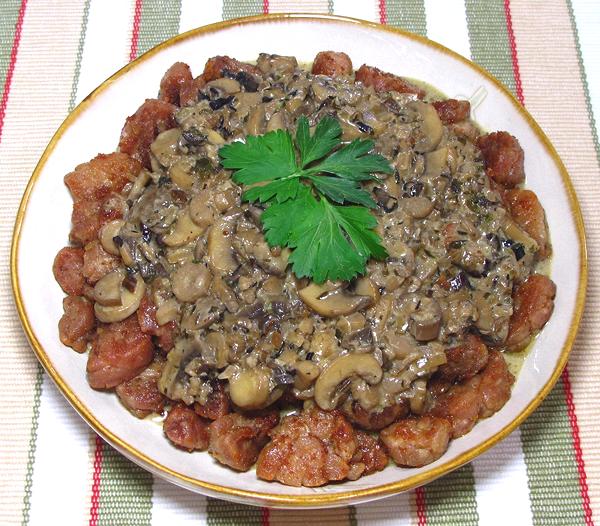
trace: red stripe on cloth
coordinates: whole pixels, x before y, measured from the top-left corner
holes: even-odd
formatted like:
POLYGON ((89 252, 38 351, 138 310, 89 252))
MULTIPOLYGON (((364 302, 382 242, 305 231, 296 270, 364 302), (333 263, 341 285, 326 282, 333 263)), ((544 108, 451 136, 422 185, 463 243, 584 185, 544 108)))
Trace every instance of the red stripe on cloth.
POLYGON ((511 12, 510 7, 510 0, 504 0, 504 4, 506 21, 512 60, 513 69, 516 87, 516 92, 518 100, 524 105, 524 98, 518 62, 515 37, 513 29, 511 12))
POLYGON ((269 12, 269 0, 263 0, 263 14, 268 14, 269 12))
POLYGON ((130 52, 130 56, 129 58, 131 62, 137 57, 139 36, 142 8, 143 0, 136 0, 135 4, 132 34, 130 52))
POLYGON ((261 520, 262 526, 269 526, 270 522, 270 512, 269 508, 262 508, 262 516, 261 520))
POLYGON ((380 23, 383 24, 387 24, 387 15, 386 0, 379 0, 379 13, 380 23))
POLYGON ((93 471, 93 478, 89 526, 97 526, 98 522, 99 503, 100 495, 100 483, 103 455, 104 441, 98 436, 96 435, 93 471))
MULTIPOLYGON (((593 522, 585 466, 582 453, 578 422, 573 397, 569 375, 568 367, 566 365, 561 376, 567 409, 568 418, 570 423, 576 462, 579 478, 580 492, 582 500, 584 514, 584 518, 586 526, 593 526, 593 522)), ((516 43, 512 23, 510 7, 510 0, 504 0, 506 20, 511 50, 513 69, 515 80, 517 96, 521 104, 525 104, 520 75, 516 43)))
POLYGON ((416 505, 416 509, 418 522, 418 526, 426 526, 427 522, 426 512, 425 487, 420 487, 415 489, 416 505))
POLYGON ((565 395, 568 417, 571 428, 576 461, 579 478, 580 490, 583 506, 584 514, 584 518, 586 526, 593 526, 592 512, 591 508, 587 482, 587 476, 584 463, 581 446, 578 422, 573 397, 568 369, 566 366, 562 374, 561 378, 565 395))
POLYGON ((18 14, 14 37, 10 55, 10 59, 6 77, 3 89, 2 97, 0 101, 0 139, 1 141, 5 115, 14 71, 16 63, 17 57, 21 36, 24 17, 27 4, 27 0, 22 0, 18 14))

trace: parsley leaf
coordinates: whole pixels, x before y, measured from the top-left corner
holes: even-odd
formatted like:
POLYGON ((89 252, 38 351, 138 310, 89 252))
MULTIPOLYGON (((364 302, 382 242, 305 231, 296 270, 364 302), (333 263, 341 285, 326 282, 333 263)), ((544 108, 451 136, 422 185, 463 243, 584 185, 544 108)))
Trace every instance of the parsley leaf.
POLYGON ((361 204, 370 208, 375 208, 376 204, 369 194, 366 190, 361 189, 358 182, 340 178, 325 176, 309 176, 309 178, 317 190, 332 200, 340 204, 347 202, 361 204))
POLYGON ((261 217, 265 238, 270 246, 286 246, 293 249, 289 260, 297 277, 310 277, 318 283, 328 280, 349 280, 365 272, 368 259, 372 257, 383 259, 388 255, 374 229, 378 222, 368 209, 376 206, 370 194, 360 186, 362 181, 379 180, 372 173, 392 173, 393 169, 383 156, 371 153, 375 143, 369 140, 356 140, 341 147, 341 126, 335 118, 325 117, 317 125, 311 136, 308 118, 302 116, 298 121, 295 139, 286 131, 270 132, 262 136, 248 136, 245 142, 236 142, 222 147, 219 152, 223 167, 234 170, 233 180, 238 184, 252 186, 243 193, 243 200, 265 204, 266 208, 261 217))
POLYGON ((221 165, 225 168, 238 170, 233 177, 234 181, 239 184, 249 185, 265 181, 279 179, 291 175, 297 170, 295 154, 291 136, 287 131, 278 130, 261 136, 247 136, 245 143, 237 141, 223 147, 218 151, 222 159, 221 165))
POLYGON ((293 199, 297 196, 299 189, 303 186, 300 182, 298 178, 291 178, 289 179, 281 179, 265 185, 258 185, 244 192, 243 197, 244 201, 254 202, 258 201, 264 203, 273 198, 280 203, 289 199, 293 199))
POLYGON ((310 136, 308 119, 304 116, 300 116, 297 125, 296 142, 300 153, 301 167, 304 168, 313 161, 320 159, 340 144, 340 138, 342 131, 340 124, 336 119, 328 116, 320 120, 316 127, 315 132, 312 137, 310 136))
POLYGON ((374 145, 373 141, 356 139, 349 144, 341 148, 333 153, 316 166, 306 171, 312 173, 324 172, 337 175, 337 176, 356 181, 377 180, 377 178, 371 174, 376 172, 387 173, 393 173, 393 170, 388 161, 381 155, 368 153, 373 149, 374 145))
POLYGON ((338 220, 339 216, 336 208, 343 208, 329 204, 326 199, 317 200, 314 196, 310 195, 303 203, 303 213, 300 219, 292 228, 290 239, 288 246, 295 249, 289 257, 293 270, 297 277, 311 277, 315 282, 320 283, 326 280, 348 280, 365 272, 366 258, 364 254, 359 253, 345 235, 338 220))

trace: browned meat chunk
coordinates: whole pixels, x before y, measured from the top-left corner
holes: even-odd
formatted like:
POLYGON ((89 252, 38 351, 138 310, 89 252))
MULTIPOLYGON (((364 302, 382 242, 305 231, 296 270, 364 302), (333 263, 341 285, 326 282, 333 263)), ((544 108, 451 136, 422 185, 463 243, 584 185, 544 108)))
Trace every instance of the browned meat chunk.
POLYGON ((366 86, 372 86, 376 92, 395 91, 401 93, 414 94, 420 99, 425 98, 425 91, 399 76, 384 72, 375 67, 371 67, 363 64, 356 72, 355 77, 356 81, 362 82, 366 86))
POLYGON ((453 124, 464 120, 468 118, 470 114, 470 101, 465 101, 453 99, 447 99, 445 100, 432 102, 432 104, 436 110, 441 120, 445 124, 453 124))
POLYGON ((87 300, 80 296, 69 296, 63 299, 63 305, 64 313, 59 322, 59 336, 62 343, 81 353, 85 351, 88 342, 92 336, 91 332, 95 326, 95 319, 93 305, 87 300))
POLYGON ((159 99, 168 103, 176 105, 180 105, 180 93, 183 86, 192 83, 193 79, 190 68, 187 64, 180 62, 175 62, 165 73, 160 84, 159 99))
POLYGON ((387 465, 389 459, 383 443, 379 439, 361 431, 357 431, 356 435, 358 447, 351 461, 350 471, 347 478, 351 480, 356 480, 362 476, 383 470, 387 465))
POLYGON ((191 452, 195 450, 202 451, 207 450, 209 443, 209 422, 202 419, 191 409, 183 405, 175 405, 169 412, 163 423, 163 430, 168 439, 175 445, 191 452))
POLYGON ((140 303, 140 306, 137 312, 138 319, 142 332, 156 337, 158 346, 165 351, 169 351, 173 348, 177 330, 177 325, 175 320, 159 326, 156 317, 156 312, 157 308, 147 294, 140 303))
POLYGON ((119 193, 127 183, 135 179, 141 170, 141 164, 124 153, 117 152, 106 155, 100 154, 89 162, 78 165, 73 172, 66 175, 64 180, 75 201, 99 201, 114 193, 119 193))
POLYGON ((443 455, 447 449, 451 434, 451 425, 446 419, 434 417, 429 415, 425 415, 420 417, 404 419, 390 426, 382 431, 380 436, 394 462, 399 466, 420 467, 435 461, 443 455))
POLYGON ((101 244, 98 240, 94 240, 86 245, 84 249, 83 260, 83 275, 90 284, 94 284, 104 276, 119 266, 120 260, 117 256, 114 256, 105 251, 101 244))
POLYGON ((452 438, 457 438, 469 432, 477 422, 479 418, 482 402, 482 398, 478 388, 480 380, 479 376, 476 376, 465 385, 459 384, 453 386, 440 396, 439 396, 431 410, 431 414, 437 417, 445 418, 450 422, 452 429, 452 438))
POLYGON ((481 136, 477 140, 476 144, 481 150, 483 157, 487 176, 495 182, 510 188, 522 183, 525 179, 524 166, 524 153, 517 139, 505 131, 500 131, 481 136))
POLYGON ((146 168, 150 168, 150 146, 158 134, 177 125, 174 116, 177 106, 164 101, 153 99, 147 99, 134 114, 128 117, 122 130, 119 145, 120 151, 130 155, 142 163, 146 168))
POLYGON ((224 382, 216 381, 211 384, 213 389, 211 393, 208 396, 207 402, 204 404, 194 403, 194 409, 199 416, 212 420, 216 420, 231 412, 231 402, 228 394, 225 389, 224 382))
POLYGON ((268 441, 268 434, 277 424, 279 420, 277 413, 273 412, 260 416, 247 416, 237 413, 230 413, 219 418, 210 425, 210 436, 209 453, 216 458, 219 462, 239 471, 246 471, 254 465, 261 450, 268 441))
POLYGON ((439 367, 436 376, 444 380, 451 382, 460 382, 474 376, 486 366, 488 358, 488 351, 486 346, 480 338, 474 335, 467 335, 464 342, 460 345, 446 350, 447 363, 439 367))
POLYGON ((72 228, 70 234, 70 239, 73 243, 84 245, 96 239, 101 228, 105 224, 113 220, 122 218, 124 213, 122 202, 113 195, 99 201, 93 201, 83 200, 74 202, 72 216, 72 228))
POLYGON ((227 56, 215 56, 207 61, 202 75, 205 81, 208 82, 223 77, 226 72, 236 73, 243 72, 255 75, 260 76, 260 70, 255 66, 241 62, 227 56))
POLYGON ((478 388, 482 398, 482 403, 480 411, 480 417, 484 418, 490 416, 502 408, 509 399, 515 378, 509 370, 505 360, 501 353, 497 351, 490 351, 489 360, 486 367, 480 375, 481 379, 478 388))
POLYGON ((153 347, 150 336, 141 332, 136 316, 134 315, 123 321, 100 326, 95 339, 92 343, 92 347, 87 364, 87 372, 89 385, 96 389, 109 389, 133 378, 142 372, 153 359, 153 347))
POLYGON ((343 412, 351 421, 366 430, 380 430, 388 426, 395 421, 407 415, 409 411, 409 404, 406 400, 402 402, 385 408, 381 411, 375 412, 366 411, 358 402, 354 402, 350 408, 344 407, 343 412))
POLYGON ((511 387, 514 382, 514 377, 509 371, 502 354, 497 351, 490 351, 486 366, 481 372, 462 384, 458 384, 451 387, 445 392, 437 397, 431 410, 432 415, 449 419, 452 426, 452 437, 457 438, 469 432, 477 422, 479 418, 489 417, 500 409, 510 399, 511 387))
POLYGON ((503 200, 515 222, 530 236, 535 240, 539 247, 538 256, 541 259, 545 259, 550 256, 551 252, 550 242, 547 224, 544 210, 535 193, 529 190, 521 189, 513 189, 503 193, 503 200))
POLYGON ((115 391, 124 406, 132 413, 139 418, 143 418, 152 412, 161 413, 164 407, 165 399, 158 389, 158 381, 160 377, 164 363, 161 361, 155 361, 136 377, 117 386, 115 391))
POLYGON ((348 76, 352 74, 353 68, 350 57, 346 53, 340 52, 328 51, 324 51, 317 54, 314 60, 311 73, 317 75, 325 75, 331 77, 348 76))
POLYGON ((193 104, 198 102, 198 96, 199 90, 205 86, 206 82, 202 74, 194 79, 181 85, 179 96, 180 107, 182 107, 193 104))
POLYGON ((335 480, 342 480, 347 477, 350 471, 350 463, 357 449, 357 441, 352 425, 338 412, 325 412, 318 409, 309 409, 300 414, 284 417, 280 425, 270 433, 272 440, 260 453, 257 465, 257 477, 271 481, 276 480, 286 485, 316 487, 335 480))
POLYGON ((553 311, 556 292, 556 286, 548 277, 538 274, 533 274, 524 282, 516 287, 513 293, 514 310, 509 323, 508 337, 505 343, 508 350, 513 351, 521 350, 526 347, 537 331, 541 330, 549 319, 553 311))
POLYGON ((123 153, 114 153, 106 155, 100 154, 89 162, 78 165, 75 170, 65 176, 65 183, 71 192, 74 200, 70 238, 72 242, 83 245, 95 239, 101 227, 106 223, 114 219, 121 218, 124 212, 121 200, 115 195, 122 191, 125 185, 136 178, 141 169, 140 163, 123 153))
POLYGON ((77 296, 83 294, 84 282, 84 277, 82 273, 83 264, 83 249, 72 247, 63 247, 57 254, 54 260, 53 267, 53 273, 56 280, 66 294, 77 296))

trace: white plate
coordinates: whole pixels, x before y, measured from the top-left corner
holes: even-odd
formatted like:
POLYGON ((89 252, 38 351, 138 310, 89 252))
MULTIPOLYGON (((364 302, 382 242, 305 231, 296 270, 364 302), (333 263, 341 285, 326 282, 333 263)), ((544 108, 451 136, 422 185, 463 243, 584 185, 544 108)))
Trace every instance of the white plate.
POLYGON ((554 384, 566 362, 583 309, 586 278, 585 241, 580 211, 567 173, 551 144, 533 119, 505 89, 485 71, 447 49, 424 38, 375 24, 332 16, 276 15, 220 23, 192 31, 163 43, 111 77, 81 103, 63 123, 45 151, 26 190, 16 223, 11 262, 14 294, 23 325, 36 354, 69 401, 96 431, 133 461, 157 475, 189 489, 212 496, 256 505, 322 507, 359 503, 403 491, 432 480, 469 461, 506 436, 532 412, 554 384), (222 53, 244 60, 254 60, 261 51, 294 56, 309 63, 318 51, 330 49, 348 52, 356 68, 363 62, 393 73, 424 80, 452 97, 477 97, 483 99, 473 112, 484 129, 509 131, 518 138, 525 152, 526 185, 536 192, 545 208, 554 247, 552 278, 558 286, 555 313, 530 352, 507 405, 492 417, 481 422, 469 434, 452 442, 446 454, 434 463, 419 469, 390 468, 355 481, 314 488, 294 488, 257 479, 253 471, 237 474, 215 462, 207 453, 189 454, 169 446, 158 425, 132 417, 111 393, 96 392, 88 386, 85 374, 86 357, 62 346, 56 328, 62 313, 63 294, 52 275, 52 262, 57 251, 67 243, 72 200, 63 182, 64 175, 100 152, 114 152, 124 120, 148 97, 155 97, 162 74, 174 61, 186 61, 198 75, 208 58, 222 53))

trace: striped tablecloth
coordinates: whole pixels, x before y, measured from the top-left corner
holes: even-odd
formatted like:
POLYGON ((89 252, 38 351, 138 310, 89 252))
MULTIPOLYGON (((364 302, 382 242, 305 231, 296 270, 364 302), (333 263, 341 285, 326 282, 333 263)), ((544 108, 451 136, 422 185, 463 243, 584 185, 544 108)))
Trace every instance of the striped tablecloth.
POLYGON ((595 270, 600 270, 600 151, 595 117, 600 118, 600 2, 594 0, 311 0, 0 0, 0 257, 5 263, 0 272, 0 524, 64 525, 299 524, 438 525, 590 525, 600 514, 600 286, 595 270), (370 504, 325 511, 279 511, 236 505, 182 491, 133 465, 95 435, 67 404, 38 364, 25 339, 12 302, 7 261, 14 216, 26 182, 51 135, 75 104, 110 74, 141 53, 177 33, 223 19, 281 11, 336 13, 397 26, 436 40, 484 66, 509 87, 536 118, 555 145, 574 181, 586 220, 590 263, 590 289, 582 327, 567 370, 543 405, 511 436, 473 463, 421 489, 370 504))

